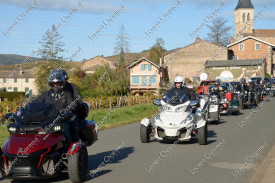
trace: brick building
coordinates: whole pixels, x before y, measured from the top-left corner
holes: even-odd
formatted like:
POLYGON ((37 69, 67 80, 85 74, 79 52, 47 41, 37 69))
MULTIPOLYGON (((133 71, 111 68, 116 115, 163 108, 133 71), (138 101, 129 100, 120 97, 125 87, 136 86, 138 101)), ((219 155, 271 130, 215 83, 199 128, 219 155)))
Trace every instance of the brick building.
POLYGON ((192 77, 199 77, 202 72, 203 72, 204 68, 204 64, 206 60, 226 60, 231 58, 232 57, 231 53, 226 47, 214 44, 204 40, 197 38, 195 42, 195 43, 189 45, 185 47, 178 49, 175 51, 169 54, 164 57, 164 65, 168 67, 168 72, 170 83, 177 75, 182 75, 187 78, 192 79, 194 78, 192 77))
POLYGON ((275 45, 273 45, 269 43, 254 37, 250 36, 249 36, 229 45, 228 44, 228 48, 232 50, 234 55, 235 59, 239 60, 250 59, 266 59, 266 69, 267 73, 272 74, 273 74, 273 67, 272 63, 273 63, 275 49, 275 45))
POLYGON ((254 7, 251 0, 239 0, 238 4, 235 10, 235 36, 231 40, 231 44, 227 47, 233 51, 234 59, 259 59, 266 58, 266 70, 268 74, 272 75, 275 73, 273 72, 274 66, 273 61, 275 58, 275 47, 274 49, 275 41, 275 29, 253 29, 254 21, 260 15, 254 15, 254 7))
POLYGON ((94 73, 97 68, 106 64, 108 64, 109 65, 111 69, 115 69, 115 65, 110 61, 106 59, 101 56, 98 56, 94 57, 88 60, 84 60, 81 67, 82 70, 86 71, 87 74, 91 74, 94 73))

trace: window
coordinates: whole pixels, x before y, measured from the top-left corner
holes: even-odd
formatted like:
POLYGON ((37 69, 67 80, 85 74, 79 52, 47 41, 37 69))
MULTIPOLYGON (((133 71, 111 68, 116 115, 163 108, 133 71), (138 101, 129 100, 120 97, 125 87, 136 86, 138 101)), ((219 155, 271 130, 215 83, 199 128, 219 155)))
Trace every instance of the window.
POLYGON ((145 64, 141 64, 141 69, 142 71, 145 70, 145 64))
POLYGON ((233 56, 232 59, 234 60, 238 60, 238 56, 233 56))
POLYGON ((256 42, 255 49, 256 50, 260 50, 261 48, 261 44, 257 43, 256 42))
POLYGON ((25 93, 29 91, 29 88, 27 86, 25 89, 25 93))
POLYGON ((29 82, 28 78, 26 78, 25 81, 27 84, 29 82))
POLYGON ((244 50, 244 44, 239 44, 239 50, 242 51, 244 50))
POLYGON ((14 83, 17 83, 17 78, 14 78, 14 83))
POLYGON ((141 69, 142 71, 145 70, 151 71, 151 64, 141 64, 141 69))
POLYGON ((14 92, 17 92, 18 90, 18 88, 16 87, 14 87, 14 92))
POLYGON ((142 86, 146 86, 147 84, 147 76, 142 76, 142 86))
POLYGON ((150 82, 150 83, 155 84, 156 82, 156 76, 150 76, 150 80, 149 78, 150 82))
POLYGON ((12 87, 8 87, 8 91, 12 91, 12 87))
POLYGON ((5 78, 3 78, 3 83, 6 83, 7 81, 7 79, 5 78))
POLYGON ((245 22, 245 13, 243 13, 243 22, 245 22))
POLYGON ((139 76, 132 76, 132 83, 135 84, 139 84, 139 76))
POLYGON ((250 20, 250 13, 248 13, 247 18, 248 23, 250 20))

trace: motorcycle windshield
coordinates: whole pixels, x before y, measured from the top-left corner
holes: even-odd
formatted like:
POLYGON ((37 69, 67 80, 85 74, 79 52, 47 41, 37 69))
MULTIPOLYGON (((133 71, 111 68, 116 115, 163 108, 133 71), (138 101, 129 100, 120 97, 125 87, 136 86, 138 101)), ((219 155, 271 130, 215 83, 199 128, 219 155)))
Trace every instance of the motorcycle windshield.
POLYGON ((188 101, 189 101, 189 97, 185 94, 176 94, 171 92, 169 93, 165 93, 162 99, 165 102, 171 105, 175 105, 182 104, 188 101))
POLYGON ((52 104, 42 103, 35 103, 35 102, 29 104, 19 112, 19 115, 17 115, 17 120, 19 120, 24 124, 44 124, 55 119, 58 113, 54 106, 52 104))

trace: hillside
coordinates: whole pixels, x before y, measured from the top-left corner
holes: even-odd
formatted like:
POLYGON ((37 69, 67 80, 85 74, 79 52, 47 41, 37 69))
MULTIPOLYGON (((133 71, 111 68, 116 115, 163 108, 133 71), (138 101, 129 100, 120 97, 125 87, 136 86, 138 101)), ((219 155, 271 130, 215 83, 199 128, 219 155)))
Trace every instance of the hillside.
POLYGON ((0 65, 6 65, 21 64, 25 59, 25 62, 33 62, 41 60, 39 59, 41 58, 30 57, 27 59, 26 60, 27 56, 23 56, 14 54, 0 54, 0 65))

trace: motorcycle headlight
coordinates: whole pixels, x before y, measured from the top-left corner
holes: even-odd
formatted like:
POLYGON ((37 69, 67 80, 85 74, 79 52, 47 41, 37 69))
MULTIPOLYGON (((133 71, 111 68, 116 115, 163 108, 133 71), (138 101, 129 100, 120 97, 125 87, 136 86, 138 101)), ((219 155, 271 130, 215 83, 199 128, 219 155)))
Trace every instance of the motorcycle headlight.
POLYGON ((163 105, 163 110, 165 110, 167 112, 172 112, 172 108, 166 105, 164 107, 163 105))
POLYGON ((181 123, 181 124, 185 124, 190 121, 193 120, 193 116, 190 114, 185 118, 187 119, 184 119, 181 123))
POLYGON ((59 125, 55 126, 54 126, 53 130, 56 131, 60 131, 61 130, 61 126, 59 125))
POLYGON ((187 106, 185 104, 184 106, 178 107, 176 108, 174 112, 182 112, 186 110, 187 106))
POLYGON ((8 129, 9 131, 14 133, 15 131, 16 133, 16 128, 12 127, 9 127, 8 129))

